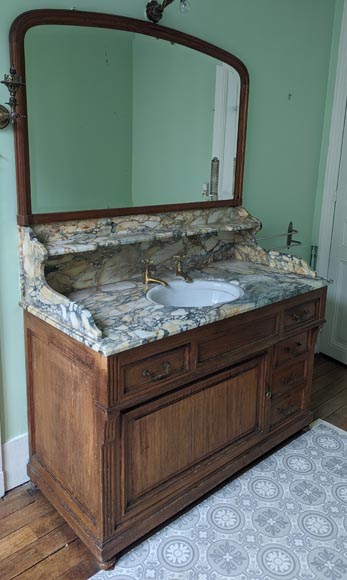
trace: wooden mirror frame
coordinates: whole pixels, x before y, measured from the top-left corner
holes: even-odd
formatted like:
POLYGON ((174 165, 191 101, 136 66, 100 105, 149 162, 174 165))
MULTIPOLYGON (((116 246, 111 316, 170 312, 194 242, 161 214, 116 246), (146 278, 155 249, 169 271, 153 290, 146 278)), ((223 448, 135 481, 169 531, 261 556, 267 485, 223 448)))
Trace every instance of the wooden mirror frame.
POLYGON ((11 62, 25 82, 25 55, 24 42, 27 31, 35 26, 50 25, 80 26, 122 30, 146 35, 180 44, 211 56, 232 66, 240 74, 240 100, 234 194, 233 200, 206 202, 196 202, 123 208, 71 211, 37 214, 32 214, 27 111, 27 103, 25 86, 18 91, 18 113, 25 116, 18 119, 14 126, 17 190, 17 223, 22 226, 34 224, 135 214, 143 214, 240 205, 242 201, 242 191, 244 168, 245 146, 249 85, 249 77, 247 69, 243 62, 230 53, 198 38, 172 29, 140 20, 110 14, 58 9, 38 9, 23 13, 14 20, 10 30, 10 54, 11 62))

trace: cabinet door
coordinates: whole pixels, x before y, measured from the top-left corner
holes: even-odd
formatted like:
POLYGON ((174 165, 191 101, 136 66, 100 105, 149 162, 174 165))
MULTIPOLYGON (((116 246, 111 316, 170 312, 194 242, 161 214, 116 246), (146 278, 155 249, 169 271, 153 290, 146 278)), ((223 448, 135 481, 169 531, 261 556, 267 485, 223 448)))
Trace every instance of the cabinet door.
POLYGON ((161 498, 174 497, 183 488, 187 489, 203 478, 207 478, 214 472, 253 444, 258 437, 260 438, 264 423, 265 373, 265 356, 261 356, 167 396, 123 414, 122 456, 124 484, 123 517, 130 512, 135 513, 154 503, 157 505, 161 498))

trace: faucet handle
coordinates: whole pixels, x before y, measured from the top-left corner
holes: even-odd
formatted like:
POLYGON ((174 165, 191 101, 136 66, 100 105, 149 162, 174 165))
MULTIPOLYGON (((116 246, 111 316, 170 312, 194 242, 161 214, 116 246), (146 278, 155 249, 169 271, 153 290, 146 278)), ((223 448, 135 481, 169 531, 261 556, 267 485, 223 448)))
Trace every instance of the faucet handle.
POLYGON ((172 257, 177 260, 176 265, 176 276, 178 276, 182 277, 185 281, 186 282, 190 282, 194 281, 191 278, 183 269, 182 263, 185 258, 188 256, 184 255, 177 255, 172 257))
POLYGON ((150 269, 153 264, 153 261, 149 259, 143 259, 142 258, 141 263, 144 267, 143 272, 143 280, 146 285, 148 280, 148 279, 151 275, 150 269))
POLYGON ((153 260, 149 259, 142 259, 141 261, 141 265, 142 264, 147 267, 153 265, 153 260))

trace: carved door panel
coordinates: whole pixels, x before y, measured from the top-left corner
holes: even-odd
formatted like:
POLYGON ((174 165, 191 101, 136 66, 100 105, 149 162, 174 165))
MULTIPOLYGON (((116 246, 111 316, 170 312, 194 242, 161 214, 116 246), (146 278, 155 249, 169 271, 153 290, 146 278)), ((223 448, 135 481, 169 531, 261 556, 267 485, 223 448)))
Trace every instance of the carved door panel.
POLYGON ((265 356, 261 356, 169 395, 165 396, 131 411, 124 413, 122 417, 122 471, 124 479, 122 517, 136 513, 155 503, 178 494, 182 488, 187 489, 202 478, 207 478, 217 469, 222 467, 229 461, 252 445, 261 434, 264 424, 265 378, 265 356))

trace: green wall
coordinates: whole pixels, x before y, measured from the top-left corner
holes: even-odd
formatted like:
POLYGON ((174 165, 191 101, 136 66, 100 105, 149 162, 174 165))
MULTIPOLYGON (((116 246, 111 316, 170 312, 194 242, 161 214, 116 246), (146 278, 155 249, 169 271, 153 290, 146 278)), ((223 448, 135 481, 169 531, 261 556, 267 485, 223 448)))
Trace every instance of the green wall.
POLYGON ((41 26, 29 30, 25 42, 27 86, 30 159, 32 202, 33 212, 43 213, 47 212, 114 207, 116 198, 118 207, 131 207, 132 177, 131 157, 132 153, 132 35, 122 31, 81 27, 41 26), (50 75, 50 65, 55 73, 50 75))
MULTIPOLYGON (((305 242, 301 252, 308 257, 313 222, 322 137, 323 121, 328 122, 329 112, 325 115, 325 108, 334 17, 335 0, 191 0, 192 10, 186 16, 180 13, 176 2, 169 6, 165 14, 163 24, 201 37, 234 53, 244 61, 249 69, 251 82, 244 189, 244 206, 263 220, 265 232, 278 232, 287 226, 290 218, 300 230, 300 238, 305 242)), ((13 135, 12 129, 0 132, 0 233, 1 237, 0 268, 1 279, 0 312, 0 331, 2 378, 1 426, 4 441, 26 431, 25 391, 22 314, 18 306, 19 288, 16 229, 16 204, 13 135)), ((11 22, 20 13, 31 8, 71 8, 71 2, 64 0, 3 0, 0 24, 0 71, 6 71, 9 65, 7 36, 11 22)), ((143 19, 145 0, 113 0, 112 6, 108 0, 74 0, 76 9, 112 12, 143 19)), ((5 88, 0 86, 0 103, 9 100, 5 88)), ((328 95, 334 80, 334 70, 329 78, 328 95)))

